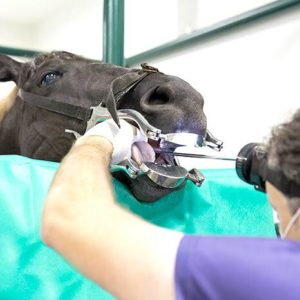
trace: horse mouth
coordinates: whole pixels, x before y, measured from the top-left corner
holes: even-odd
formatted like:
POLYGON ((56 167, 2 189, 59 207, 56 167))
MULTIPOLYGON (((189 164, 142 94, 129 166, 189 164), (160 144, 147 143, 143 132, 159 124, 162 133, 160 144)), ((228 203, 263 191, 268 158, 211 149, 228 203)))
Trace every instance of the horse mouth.
POLYGON ((173 156, 174 149, 170 149, 164 150, 159 148, 159 144, 155 141, 149 140, 147 144, 147 142, 138 142, 133 144, 132 149, 132 159, 139 165, 140 165, 145 162, 154 162, 158 164, 165 165, 165 164, 170 165, 175 165, 174 159, 173 156))

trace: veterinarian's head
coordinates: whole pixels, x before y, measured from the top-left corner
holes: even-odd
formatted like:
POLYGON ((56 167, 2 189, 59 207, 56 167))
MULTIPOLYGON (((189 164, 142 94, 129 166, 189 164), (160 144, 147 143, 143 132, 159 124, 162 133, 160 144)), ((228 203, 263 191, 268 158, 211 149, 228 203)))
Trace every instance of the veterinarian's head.
POLYGON ((280 223, 280 228, 281 236, 296 240, 300 240, 300 223, 299 219, 300 213, 300 110, 298 110, 290 121, 273 128, 269 141, 265 144, 250 143, 243 147, 238 155, 236 163, 236 169, 238 174, 241 179, 255 186, 256 189, 266 191, 270 202, 273 208, 277 211, 280 223))
POLYGON ((289 122, 284 123, 274 128, 272 132, 271 136, 267 145, 268 159, 268 165, 271 170, 273 170, 282 176, 281 183, 282 187, 267 181, 266 186, 270 202, 274 208, 278 213, 280 224, 280 230, 283 236, 295 240, 300 240, 300 192, 299 194, 300 186, 300 110, 298 110, 289 122))
POLYGON ((236 160, 236 170, 239 177, 246 182, 253 185, 258 190, 267 192, 270 203, 278 214, 280 225, 279 229, 282 237, 288 237, 292 239, 300 240, 300 230, 297 226, 300 214, 300 110, 298 110, 290 121, 282 124, 274 128, 267 144, 250 143, 244 146, 240 151, 236 160))

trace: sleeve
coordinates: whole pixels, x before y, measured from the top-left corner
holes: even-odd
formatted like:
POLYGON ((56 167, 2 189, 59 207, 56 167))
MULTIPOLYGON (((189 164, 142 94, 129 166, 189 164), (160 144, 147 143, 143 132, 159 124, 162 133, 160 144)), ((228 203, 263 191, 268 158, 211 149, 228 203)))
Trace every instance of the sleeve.
POLYGON ((300 243, 275 239, 271 239, 216 237, 206 237, 186 235, 183 238, 179 246, 176 260, 175 275, 175 287, 176 299, 217 299, 228 300, 237 299, 241 300, 246 299, 299 299, 300 295, 300 285, 297 283, 300 275, 300 243))

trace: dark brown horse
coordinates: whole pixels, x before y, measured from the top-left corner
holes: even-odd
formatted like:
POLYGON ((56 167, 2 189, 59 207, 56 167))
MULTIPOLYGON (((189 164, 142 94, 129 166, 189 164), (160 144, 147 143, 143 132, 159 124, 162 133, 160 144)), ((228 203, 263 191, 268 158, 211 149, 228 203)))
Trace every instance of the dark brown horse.
MULTIPOLYGON (((79 107, 86 109, 96 106, 101 102, 105 106, 110 96, 112 83, 117 78, 129 73, 143 74, 143 72, 133 69, 124 68, 88 59, 66 52, 53 52, 41 55, 29 62, 21 63, 7 56, 0 55, 0 81, 14 81, 17 86, 10 96, 0 101, 0 154, 17 154, 39 159, 54 161, 60 161, 70 148, 74 140, 74 135, 65 132, 66 128, 83 134, 86 129, 86 120, 59 112, 59 103, 63 103, 72 107, 79 107), (38 104, 46 101, 58 104, 58 108, 48 108, 38 104)), ((131 82, 124 81, 125 86, 122 86, 122 80, 116 83, 113 92, 118 94, 117 108, 130 108, 141 112, 151 125, 161 129, 164 133, 187 132, 195 133, 205 137, 206 133, 206 119, 203 109, 203 97, 186 82, 180 78, 149 70, 147 74, 130 86, 131 82)))

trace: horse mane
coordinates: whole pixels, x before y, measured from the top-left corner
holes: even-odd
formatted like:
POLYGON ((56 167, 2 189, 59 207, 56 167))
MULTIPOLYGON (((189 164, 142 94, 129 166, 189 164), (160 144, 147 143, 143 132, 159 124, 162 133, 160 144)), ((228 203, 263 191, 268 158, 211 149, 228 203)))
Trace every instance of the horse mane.
POLYGON ((11 108, 13 105, 17 96, 18 90, 17 86, 15 86, 8 95, 4 97, 4 98, 0 100, 0 123, 4 117, 11 108))

